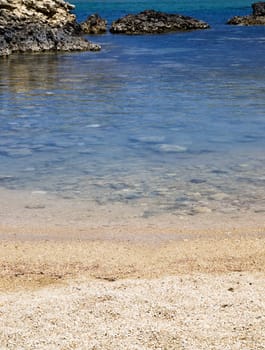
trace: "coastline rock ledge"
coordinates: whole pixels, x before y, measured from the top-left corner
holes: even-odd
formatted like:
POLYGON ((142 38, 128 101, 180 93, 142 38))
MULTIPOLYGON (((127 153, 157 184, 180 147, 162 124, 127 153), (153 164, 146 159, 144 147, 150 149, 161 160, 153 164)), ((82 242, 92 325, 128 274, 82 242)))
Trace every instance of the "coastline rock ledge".
POLYGON ((18 52, 22 53, 27 52, 60 51, 86 51, 84 50, 96 51, 100 50, 100 46, 92 43, 84 39, 81 35, 82 31, 80 25, 77 23, 75 15, 70 12, 74 9, 74 6, 62 0, 0 0, 0 56, 7 56, 13 53, 18 52))
POLYGON ((177 14, 169 14, 153 10, 146 10, 135 15, 130 14, 113 22, 109 31, 114 34, 126 34, 130 35, 147 34, 156 34, 172 32, 183 31, 188 31, 202 29, 206 29, 210 27, 208 23, 190 17, 177 14))
POLYGON ((236 25, 246 26, 255 25, 265 25, 265 2, 258 2, 252 4, 252 11, 253 11, 252 15, 244 16, 235 16, 228 20, 227 24, 236 25))

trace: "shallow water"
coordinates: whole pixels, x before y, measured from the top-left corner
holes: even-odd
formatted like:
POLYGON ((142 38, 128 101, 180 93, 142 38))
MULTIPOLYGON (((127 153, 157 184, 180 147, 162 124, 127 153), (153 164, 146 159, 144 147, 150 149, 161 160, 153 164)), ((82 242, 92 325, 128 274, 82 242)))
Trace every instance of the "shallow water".
POLYGON ((11 189, 44 190, 66 198, 78 198, 84 201, 95 201, 100 204, 115 203, 146 204, 144 215, 148 216, 167 211, 183 214, 193 214, 213 211, 231 213, 253 210, 258 212, 264 209, 265 186, 264 138, 265 124, 264 120, 265 66, 264 55, 265 27, 235 27, 224 25, 230 16, 252 12, 247 1, 225 1, 213 4, 208 1, 174 3, 167 1, 157 6, 152 1, 118 1, 110 3, 103 1, 75 1, 78 18, 83 19, 90 13, 97 12, 111 21, 121 15, 150 8, 192 15, 209 22, 213 28, 203 31, 142 36, 105 35, 88 38, 103 45, 100 53, 45 54, 14 56, 0 61, 0 136, 0 185, 11 189))

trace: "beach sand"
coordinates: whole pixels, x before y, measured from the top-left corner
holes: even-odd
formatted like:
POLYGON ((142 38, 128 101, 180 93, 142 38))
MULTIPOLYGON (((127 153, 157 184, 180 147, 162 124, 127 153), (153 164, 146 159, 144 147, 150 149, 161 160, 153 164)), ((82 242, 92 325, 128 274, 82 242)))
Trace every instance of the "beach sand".
POLYGON ((265 234, 264 215, 260 213, 234 213, 225 216, 213 213, 207 213, 184 217, 176 215, 162 214, 156 217, 144 218, 139 215, 138 209, 120 206, 89 208, 73 201, 59 201, 40 193, 31 193, 2 190, 0 237, 0 349, 186 349, 233 349, 265 349, 265 234))

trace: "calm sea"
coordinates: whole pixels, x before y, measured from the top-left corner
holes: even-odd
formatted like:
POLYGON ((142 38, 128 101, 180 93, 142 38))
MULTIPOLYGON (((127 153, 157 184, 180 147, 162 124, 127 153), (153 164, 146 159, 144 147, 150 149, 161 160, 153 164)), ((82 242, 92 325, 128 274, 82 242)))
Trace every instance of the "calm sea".
POLYGON ((183 214, 193 214, 195 208, 223 212, 263 211, 264 207, 265 185, 265 27, 237 27, 225 25, 226 20, 234 15, 244 15, 251 12, 250 1, 243 0, 209 1, 205 0, 195 1, 133 1, 95 1, 72 1, 76 6, 75 12, 80 20, 84 20, 89 14, 97 12, 110 22, 125 14, 151 8, 193 16, 206 21, 212 26, 209 30, 184 33, 173 33, 162 35, 132 36, 106 34, 87 38, 102 45, 102 51, 97 53, 86 52, 80 53, 22 55, 0 60, 0 186, 12 189, 41 190, 69 198, 79 198, 83 201, 94 201, 102 205, 119 202, 135 205, 146 202, 145 216, 167 211, 183 214))

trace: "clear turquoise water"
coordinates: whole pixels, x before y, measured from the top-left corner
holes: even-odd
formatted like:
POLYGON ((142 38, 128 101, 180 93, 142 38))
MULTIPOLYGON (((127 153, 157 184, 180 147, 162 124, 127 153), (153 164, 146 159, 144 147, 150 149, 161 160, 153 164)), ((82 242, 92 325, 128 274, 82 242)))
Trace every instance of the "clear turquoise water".
POLYGON ((265 186, 264 138, 265 128, 265 27, 231 27, 224 23, 230 16, 251 13, 249 1, 165 1, 159 5, 151 1, 75 1, 78 20, 83 20, 87 15, 96 12, 111 21, 130 12, 136 12, 148 8, 191 15, 210 23, 211 30, 183 33, 173 33, 164 35, 128 36, 107 34, 89 39, 102 45, 102 51, 98 53, 47 54, 14 56, 0 61, 0 185, 11 189, 45 190, 66 197, 101 203, 125 202, 135 205, 146 200, 147 206, 146 215, 166 211, 191 214, 196 207, 207 207, 214 211, 233 212, 248 210, 259 211, 264 208, 265 186))

